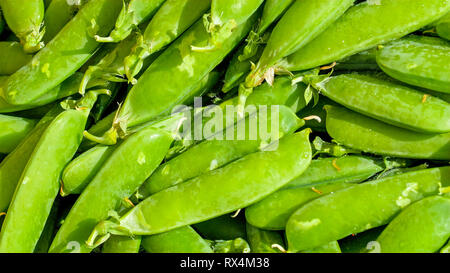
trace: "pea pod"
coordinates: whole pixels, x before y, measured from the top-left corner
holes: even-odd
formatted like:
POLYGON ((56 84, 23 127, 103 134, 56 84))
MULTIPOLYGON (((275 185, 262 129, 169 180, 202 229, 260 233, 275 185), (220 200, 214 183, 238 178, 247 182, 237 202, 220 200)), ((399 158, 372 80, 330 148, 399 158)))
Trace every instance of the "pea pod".
POLYGON ((353 110, 393 125, 423 133, 443 133, 450 132, 450 104, 436 97, 427 97, 424 102, 424 93, 407 87, 365 75, 351 74, 343 74, 334 77, 330 77, 313 85, 317 90, 329 98, 353 110))
POLYGON ((450 253, 450 242, 446 244, 440 251, 440 253, 450 253))
POLYGON ((203 237, 210 240, 230 240, 238 238, 246 238, 246 231, 245 220, 239 214, 236 218, 229 214, 226 214, 206 221, 195 224, 193 227, 203 237))
POLYGON ((96 35, 95 39, 100 42, 105 42, 116 43, 121 41, 130 35, 133 29, 137 27, 139 24, 144 22, 151 18, 158 9, 166 0, 128 0, 123 2, 123 6, 121 11, 115 23, 115 28, 111 32, 108 37, 101 37, 101 35, 96 35))
POLYGON ((339 243, 337 241, 333 241, 318 247, 316 247, 312 249, 301 251, 301 253, 342 253, 341 250, 339 243))
POLYGON ((357 234, 353 234, 339 241, 340 246, 343 253, 361 253, 365 252, 369 249, 376 248, 376 245, 373 243, 376 239, 381 233, 386 226, 382 226, 375 228, 357 234))
POLYGON ((55 201, 53 205, 48 218, 46 222, 43 230, 38 241, 34 250, 34 253, 47 253, 55 232, 57 222, 60 199, 55 199, 55 201))
POLYGON ((76 109, 68 109, 59 114, 49 125, 45 130, 31 155, 21 176, 5 218, 0 235, 0 252, 4 253, 15 252, 33 252, 43 230, 53 204, 59 190, 59 177, 64 167, 74 155, 82 139, 82 133, 85 128, 90 109, 94 105, 98 92, 91 92, 74 105, 76 109), (30 221, 34 224, 29 226, 30 221))
POLYGON ((291 133, 292 133, 302 125, 302 121, 288 108, 284 106, 279 106, 277 112, 268 111, 269 115, 265 117, 259 112, 253 114, 243 121, 237 123, 243 123, 243 128, 251 128, 249 124, 258 124, 254 133, 256 133, 254 139, 247 135, 243 138, 237 138, 238 130, 233 130, 236 138, 228 139, 228 128, 222 132, 223 136, 219 139, 213 136, 210 140, 207 140, 197 145, 157 168, 150 178, 140 187, 139 194, 145 197, 183 182, 189 179, 219 168, 246 155, 254 152, 261 148, 264 143, 268 143, 291 133), (271 139, 267 139, 261 130, 260 126, 267 126, 271 139), (279 124, 279 128, 270 128, 274 123, 279 124), (279 120, 271 120, 276 117, 279 120), (273 118, 271 114, 276 114, 273 118), (277 130, 276 132, 271 130, 277 130))
POLYGON ((152 18, 143 35, 139 37, 131 53, 124 59, 125 72, 130 82, 135 82, 134 78, 142 68, 144 60, 153 54, 161 50, 173 41, 201 17, 211 4, 211 0, 166 0, 161 7, 152 18))
POLYGON ((41 49, 44 45, 41 41, 45 31, 40 29, 44 18, 44 4, 43 0, 0 0, 0 6, 6 21, 9 27, 16 35, 20 40, 25 52, 32 53, 41 49))
POLYGON ((340 107, 332 106, 326 106, 327 114, 327 119, 326 123, 327 131, 334 140, 343 145, 366 152, 382 155, 392 156, 406 158, 427 159, 446 160, 450 160, 450 133, 440 134, 434 135, 417 133, 390 125, 345 109, 340 107), (352 135, 347 133, 352 131, 352 135))
POLYGON ((272 78, 274 71, 273 67, 280 59, 293 53, 307 44, 322 32, 342 15, 349 7, 353 5, 354 0, 345 0, 341 1, 327 0, 322 1, 306 0, 301 1, 295 1, 289 8, 274 28, 260 59, 257 65, 247 77, 245 84, 246 88, 250 88, 258 85, 266 78, 272 78))
POLYGON ((144 236, 142 241, 142 245, 146 252, 151 253, 212 253, 213 251, 210 246, 195 230, 188 226, 184 226, 167 232, 148 236, 144 236))
POLYGON ((0 164, 0 188, 2 189, 0 192, 0 212, 6 212, 7 209, 13 197, 15 189, 23 171, 34 149, 42 135, 52 121, 61 111, 60 107, 58 106, 47 113, 38 123, 34 128, 16 148, 16 149, 9 154, 0 164))
POLYGON ((45 33, 43 37, 43 42, 47 44, 49 42, 54 38, 73 17, 77 13, 81 6, 86 0, 77 1, 59 0, 52 0, 51 2, 45 10, 44 20, 45 28, 45 33))
POLYGON ((446 0, 418 0, 414 1, 404 0, 381 0, 379 1, 365 1, 351 8, 333 24, 311 42, 282 61, 280 65, 284 70, 295 71, 306 70, 342 59, 362 51, 367 50, 381 44, 400 38, 405 35, 415 31, 431 23, 446 14, 450 9, 450 2, 446 0), (385 20, 379 18, 390 18, 385 20))
POLYGON ((342 59, 338 62, 334 68, 339 71, 344 70, 380 70, 376 61, 377 47, 371 49, 360 52, 342 59))
POLYGON ((282 252, 273 245, 278 245, 283 247, 284 243, 282 237, 278 232, 274 231, 270 231, 259 229, 247 223, 246 229, 247 231, 247 236, 250 247, 252 253, 279 253, 282 252))
POLYGON ((3 91, 1 92, 8 103, 16 105, 31 104, 50 90, 58 85, 66 79, 89 59, 99 45, 91 35, 94 30, 98 30, 98 33, 105 33, 111 29, 119 11, 121 3, 121 0, 98 0, 87 3, 53 40, 43 49, 33 57, 32 61, 10 76, 2 87, 3 91))
POLYGON ((113 236, 111 239, 102 246, 102 253, 139 253, 142 239, 140 236, 136 236, 135 238, 131 238, 122 236, 113 236))
POLYGON ((8 75, 12 74, 26 64, 32 59, 32 55, 30 55, 24 52, 22 46, 17 42, 0 42, 0 75, 8 75))
POLYGON ((409 84, 445 93, 450 93, 450 68, 448 67, 450 52, 450 42, 438 38, 417 36, 412 35, 385 45, 377 52, 377 63, 383 71, 392 77, 409 84))
POLYGON ((59 230, 50 248, 50 252, 70 252, 70 247, 72 242, 76 242, 80 252, 90 252, 91 250, 85 244, 90 232, 95 226, 97 222, 107 217, 110 210, 117 209, 124 200, 132 195, 136 191, 139 186, 153 171, 161 162, 166 154, 173 139, 171 134, 164 130, 148 127, 137 132, 129 137, 120 145, 115 150, 79 197, 66 218, 63 225, 59 230), (102 191, 107 188, 109 191, 102 191), (92 210, 93 205, 96 209, 92 210))
POLYGON ((436 25, 436 31, 438 35, 442 38, 447 39, 445 40, 450 40, 450 11, 449 13, 439 20, 436 25))
POLYGON ((235 238, 237 239, 229 240, 217 240, 210 242, 211 246, 213 249, 214 253, 248 253, 251 251, 249 245, 247 241, 241 238, 235 238))
POLYGON ((197 177, 148 197, 127 213, 117 223, 110 221, 104 221, 99 223, 90 236, 87 244, 93 246, 103 243, 110 235, 118 233, 126 235, 135 234, 151 235, 168 231, 186 225, 198 223, 245 207, 257 201, 286 184, 289 180, 305 171, 311 161, 311 148, 308 140, 309 130, 305 130, 280 140, 277 147, 274 151, 262 151, 248 155, 221 168, 197 177))
POLYGON ((290 250, 299 251, 320 246, 331 241, 341 239, 347 236, 386 224, 392 220, 401 210, 410 204, 425 197, 438 194, 442 187, 449 187, 450 167, 441 167, 406 173, 364 183, 335 192, 312 201, 299 209, 290 217, 286 226, 286 234, 290 250))
POLYGON ((0 115, 0 153, 4 153, 7 154, 13 151, 15 148, 28 134, 33 129, 37 122, 36 120, 11 116, 4 115, 0 115))

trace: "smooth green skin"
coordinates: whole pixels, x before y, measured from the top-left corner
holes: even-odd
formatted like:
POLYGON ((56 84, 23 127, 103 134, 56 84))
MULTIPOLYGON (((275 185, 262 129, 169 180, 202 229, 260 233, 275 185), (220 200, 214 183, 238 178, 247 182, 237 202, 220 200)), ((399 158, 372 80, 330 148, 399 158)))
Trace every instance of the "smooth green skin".
POLYGON ((0 164, 0 188, 2 189, 0 192, 0 212, 6 212, 7 209, 11 201, 18 182, 34 149, 45 131, 53 119, 60 113, 60 107, 53 109, 43 118, 40 121, 28 135, 0 164))
POLYGON ((18 117, 4 115, 0 115, 0 153, 4 153, 7 154, 13 151, 17 146, 29 133, 33 129, 37 122, 36 120, 18 117))
POLYGON ((450 12, 445 16, 437 23, 436 27, 436 31, 437 33, 440 37, 450 41, 450 12))
POLYGON ((293 2, 293 0, 266 0, 264 4, 264 7, 259 28, 258 29, 258 33, 262 33, 274 22, 278 20, 280 16, 284 14, 284 13, 290 6, 293 2))
POLYGON ((115 28, 111 32, 109 36, 105 38, 101 37, 97 37, 97 40, 101 42, 112 42, 116 43, 121 41, 131 34, 133 29, 137 27, 139 24, 144 22, 150 19, 155 13, 158 9, 166 0, 131 0, 129 1, 123 1, 124 4, 115 24, 115 28))
POLYGON ((0 235, 0 253, 29 253, 33 252, 43 230, 51 209, 60 187, 59 178, 65 166, 73 157, 83 137, 82 133, 85 127, 89 112, 89 110, 66 110, 57 116, 51 123, 45 131, 36 146, 25 168, 19 181, 2 227, 0 235))
POLYGON ((433 253, 438 251, 447 241, 450 237, 450 198, 436 196, 432 196, 419 201, 407 207, 397 216, 391 221, 376 240, 379 244, 379 250, 383 253, 433 253))
POLYGON ((62 196, 66 196, 70 194, 80 194, 86 187, 91 181, 101 168, 106 160, 108 159, 115 150, 116 146, 108 146, 98 145, 87 151, 79 156, 73 160, 67 165, 62 173, 61 182, 62 183, 61 194, 62 196))
POLYGON ((450 253, 450 240, 449 243, 446 244, 440 251, 440 253, 450 253))
POLYGON ((299 251, 320 246, 334 240, 338 240, 369 229, 387 224, 406 206, 425 197, 438 194, 442 188, 449 185, 450 177, 450 167, 441 167, 405 173, 356 185, 333 193, 314 200, 303 206, 290 217, 286 226, 286 235, 290 251, 299 251))
POLYGON ((240 0, 212 0, 211 7, 211 21, 214 27, 223 28, 229 24, 234 27, 243 23, 249 19, 249 18, 258 8, 264 1, 262 0, 246 0, 248 1, 240 0))
POLYGON ((345 109, 340 107, 332 106, 326 106, 327 114, 327 118, 326 123, 327 131, 332 138, 339 143, 348 147, 370 153, 404 158, 423 159, 450 160, 450 133, 434 135, 417 133, 390 125, 345 109), (352 131, 352 134, 347 133, 352 131))
POLYGON ((152 54, 161 50, 177 38, 187 29, 193 24, 210 8, 211 0, 166 0, 153 17, 145 30, 142 39, 141 44, 137 43, 131 54, 124 60, 125 68, 127 71, 127 77, 131 80, 142 68, 143 60, 152 54))
POLYGON ((32 53, 37 51, 43 47, 41 43, 43 32, 41 32, 41 23, 43 22, 45 9, 43 0, 0 0, 0 5, 5 19, 9 27, 16 35, 20 40, 26 52, 32 53))
POLYGON ((77 200, 69 213, 51 245, 50 252, 71 252, 73 242, 77 243, 77 251, 82 252, 89 252, 93 249, 88 248, 85 243, 91 231, 99 221, 105 219, 108 215, 109 211, 119 208, 124 199, 130 197, 137 189, 144 180, 150 176, 154 169, 160 164, 168 150, 173 140, 172 136, 167 132, 149 127, 138 132, 127 138, 113 153, 105 163, 77 200))
POLYGON ((17 42, 0 42, 0 75, 11 75, 19 69, 26 64, 32 59, 32 55, 25 53, 21 44, 17 42))
POLYGON ((347 9, 353 5, 354 0, 343 0, 339 1, 331 0, 324 0, 320 1, 312 0, 301 0, 293 3, 282 17, 274 28, 260 59, 255 69, 250 73, 246 79, 246 87, 252 87, 257 86, 264 78, 266 71, 274 65, 281 59, 289 55, 303 47, 311 41, 326 29, 330 25, 340 17, 347 9))
POLYGON ((376 59, 379 66, 385 73, 396 79, 409 84, 445 93, 450 93, 450 68, 448 64, 450 61, 450 42, 444 40, 439 38, 418 36, 412 35, 385 45, 378 51, 376 59))
POLYGON ((252 253, 282 253, 278 248, 272 248, 273 243, 284 247, 284 242, 281 234, 275 231, 270 231, 257 228, 247 223, 246 228, 248 241, 252 253))
POLYGON ((194 229, 189 226, 185 226, 170 231, 154 235, 148 236, 144 236, 142 241, 142 245, 146 252, 151 253, 214 253, 208 242, 203 239, 194 229))
POLYGON ((313 83, 313 85, 319 92, 338 103, 357 112, 396 126, 422 133, 436 134, 450 132, 450 104, 436 97, 427 97, 423 103, 424 93, 407 87, 366 75, 350 74, 343 74, 336 76, 327 78, 319 83, 313 83))
POLYGON ((246 238, 246 232, 245 219, 239 215, 237 217, 233 217, 229 213, 206 221, 195 224, 193 227, 203 237, 209 240, 232 240, 238 238, 246 238))
POLYGON ((299 253, 342 253, 339 243, 337 241, 334 241, 330 242, 321 246, 316 247, 312 249, 302 251, 299 253))
POLYGON ((54 202, 51 210, 42 232, 34 250, 34 253, 47 253, 54 235, 57 224, 58 218, 59 202, 60 204, 58 197, 54 202))
MULTIPOLYGON (((148 180, 139 188, 139 193, 145 197, 163 190, 213 170, 220 168, 229 163, 251 153, 258 151, 264 143, 268 141, 259 132, 259 126, 261 122, 267 124, 268 131, 273 135, 270 128, 272 121, 269 115, 265 121, 260 119, 258 113, 245 119, 246 134, 245 139, 237 139, 237 128, 234 132, 234 140, 226 140, 226 132, 220 133, 224 139, 209 139, 198 144, 169 161, 159 166, 148 180), (257 124, 257 134, 256 139, 250 139, 248 134, 251 124, 257 124)), ((276 141, 277 139, 294 132, 303 125, 303 120, 299 120, 295 114, 288 108, 284 106, 279 106, 278 119, 279 128, 276 139, 270 139, 270 141, 276 141)))
POLYGON ((330 63, 347 57, 360 52, 399 38, 407 34, 415 31, 431 23, 445 14, 450 10, 450 1, 446 0, 418 0, 414 1, 406 0, 381 0, 379 5, 374 5, 367 2, 363 2, 351 8, 333 24, 311 42, 299 50, 287 57, 283 62, 282 67, 291 71, 296 71, 305 70, 330 63))
MULTIPOLYGON (((53 0, 45 10, 44 21, 45 28, 45 32, 43 40, 46 44, 54 38, 64 27, 73 17, 80 7, 81 6, 73 4, 74 1, 60 0, 53 0)), ((81 3, 85 2, 87 0, 81 0, 81 3)))
MULTIPOLYGON (((293 178, 304 172, 311 162, 311 148, 309 142, 309 129, 286 137, 279 141, 277 149, 273 151, 262 151, 248 155, 221 168, 207 173, 148 197, 127 213, 120 220, 120 226, 105 231, 141 235, 150 235, 168 231, 183 226, 197 223, 241 209, 263 198, 281 187, 293 178)), ((103 230, 95 230, 94 234, 102 235, 103 230)), ((102 228, 102 223, 96 228, 102 228)))
POLYGON ((376 54, 377 50, 376 47, 371 49, 360 52, 342 59, 338 61, 334 69, 338 71, 347 70, 380 70, 376 61, 376 54))
POLYGON ((207 52, 196 52, 191 50, 191 45, 200 46, 208 44, 208 34, 200 20, 196 23, 187 31, 155 60, 140 78, 130 91, 120 111, 118 119, 125 120, 127 127, 131 127, 143 123, 166 113, 174 106, 183 102, 186 97, 192 97, 195 86, 202 79, 220 63, 223 59, 239 42, 247 33, 256 20, 256 16, 252 16, 248 21, 236 28, 231 37, 223 41, 222 46, 218 49, 207 52))
POLYGON ((122 236, 112 236, 102 247, 101 253, 139 253, 141 244, 143 240, 141 236, 137 236, 133 238, 122 236))
POLYGON ((360 253, 367 252, 367 250, 373 248, 373 243, 369 243, 376 240, 376 239, 381 233, 386 226, 382 226, 372 229, 368 230, 358 234, 353 235, 353 234, 339 241, 340 247, 343 253, 360 253))
POLYGON ((88 2, 67 25, 59 32, 55 38, 33 57, 32 61, 10 76, 6 82, 2 87, 4 97, 8 103, 16 105, 31 104, 47 92, 58 85, 66 79, 82 66, 92 55, 100 44, 92 37, 92 22, 95 22, 98 29, 98 33, 106 33, 113 27, 114 21, 118 14, 122 3, 120 0, 97 0, 88 2))

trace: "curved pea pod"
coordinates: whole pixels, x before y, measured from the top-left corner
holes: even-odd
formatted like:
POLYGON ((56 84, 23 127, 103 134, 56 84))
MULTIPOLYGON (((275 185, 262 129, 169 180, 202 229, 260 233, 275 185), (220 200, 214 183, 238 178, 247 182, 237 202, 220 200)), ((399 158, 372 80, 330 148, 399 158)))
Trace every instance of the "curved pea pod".
POLYGON ((336 241, 332 241, 328 243, 321 246, 316 247, 308 250, 301 251, 300 253, 342 253, 339 243, 336 241))
POLYGON ((5 253, 13 252, 28 253, 33 252, 43 230, 53 204, 59 190, 59 179, 64 167, 72 158, 76 152, 82 140, 82 134, 86 124, 89 113, 99 93, 91 92, 75 104, 75 109, 68 109, 59 114, 47 127, 35 147, 21 176, 5 218, 0 235, 0 252, 5 253))
POLYGON ((445 93, 450 93, 450 69, 448 65, 450 61, 450 42, 438 38, 417 36, 412 35, 380 47, 377 53, 377 62, 381 69, 387 74, 396 79, 409 84, 445 93))
POLYGON ((203 237, 210 240, 230 240, 238 238, 246 238, 246 232, 245 219, 244 219, 238 215, 236 218, 231 215, 227 214, 206 221, 195 224, 193 227, 203 237))
POLYGON ((0 115, 0 153, 4 153, 7 154, 13 151, 15 148, 28 134, 33 129, 37 122, 36 120, 11 116, 4 115, 0 115))
POLYGON ((142 241, 142 245, 146 252, 151 253, 212 253, 213 251, 208 242, 201 237, 194 229, 189 226, 185 226, 166 232, 158 234, 148 236, 144 236, 142 241))
POLYGON ((247 236, 250 247, 252 253, 282 253, 278 248, 274 247, 275 244, 284 248, 284 242, 282 237, 280 233, 273 231, 263 230, 255 227, 247 223, 246 228, 247 232, 247 236))
POLYGON ((339 241, 339 243, 342 253, 361 253, 365 252, 369 249, 376 247, 373 243, 376 239, 381 233, 386 226, 382 226, 380 227, 374 228, 357 234, 353 234, 339 241))
POLYGON ((260 32, 264 32, 272 23, 278 20, 280 16, 284 14, 284 13, 290 6, 294 1, 292 0, 266 0, 265 2, 260 24, 259 29, 260 32))
POLYGON ((450 253, 450 242, 446 244, 440 251, 440 253, 450 253))
POLYGON ((351 8, 333 24, 311 42, 285 59, 280 66, 290 71, 296 71, 305 70, 330 63, 347 57, 362 51, 367 50, 376 46, 402 37, 407 34, 415 31, 431 23, 446 14, 450 9, 450 3, 446 0, 419 0, 415 1, 403 0, 382 0, 378 1, 365 1, 351 8), (387 20, 380 20, 380 18, 390 18, 387 20))
POLYGON ((55 200, 46 223, 34 250, 34 253, 47 253, 55 232, 57 226, 58 214, 59 207, 60 201, 59 199, 55 199, 55 200))
POLYGON ((267 150, 248 155, 221 168, 202 175, 153 195, 141 202, 118 220, 119 223, 108 221, 101 221, 90 235, 87 245, 94 246, 103 243, 110 235, 119 233, 126 235, 134 234, 150 235, 165 232, 186 225, 198 223, 245 207, 261 199, 281 187, 294 177, 300 175, 309 165, 311 158, 311 149, 308 138, 309 130, 303 131, 286 137, 274 144, 278 147, 271 151, 267 150))
POLYGON ((54 38, 73 17, 78 11, 81 7, 87 0, 76 1, 60 0, 52 0, 51 2, 45 10, 44 21, 45 29, 45 33, 43 37, 43 42, 47 44, 50 41, 54 38))
POLYGON ((20 40, 25 52, 33 53, 41 49, 44 45, 41 41, 45 31, 40 29, 44 18, 44 0, 0 0, 0 6, 6 21, 9 27, 16 35, 20 40))
POLYGON ((217 240, 210 242, 211 246, 213 249, 214 253, 249 253, 251 250, 249 245, 247 241, 242 238, 235 238, 237 239, 229 240, 217 240))
POLYGON ((377 49, 375 46, 374 48, 360 52, 342 59, 338 61, 334 69, 338 71, 347 70, 380 70, 380 69, 376 61, 376 57, 377 49))
POLYGON ((308 0, 294 2, 282 17, 274 28, 260 59, 256 66, 247 77, 244 85, 249 88, 259 85, 265 78, 271 81, 276 68, 274 66, 278 61, 294 52, 307 44, 341 16, 349 7, 353 5, 354 0, 345 0, 341 1, 327 0, 320 1, 308 0))
POLYGON ((450 13, 449 13, 441 20, 440 20, 436 26, 436 31, 438 35, 442 38, 447 39, 445 40, 450 40, 450 13))
POLYGON ((354 74, 344 74, 333 77, 330 77, 318 83, 313 83, 314 87, 325 96, 355 111, 393 125, 423 133, 428 133, 433 134, 450 132, 450 104, 438 98, 430 96, 424 98, 424 93, 407 87, 390 82, 381 80, 371 76, 354 74))
POLYGON ((144 33, 138 40, 132 51, 124 61, 125 70, 129 81, 134 82, 134 78, 141 70, 145 59, 156 52, 160 51, 167 45, 173 41, 200 18, 211 5, 211 0, 167 0, 162 5, 151 20, 144 33))
POLYGON ((102 247, 101 253, 139 253, 141 244, 142 242, 142 238, 141 236, 137 236, 133 238, 122 236, 112 236, 102 247))
POLYGON ((100 44, 92 37, 91 33, 98 29, 99 33, 103 33, 109 31, 113 26, 114 21, 120 9, 121 4, 121 0, 97 0, 88 2, 67 25, 57 35, 54 39, 35 55, 31 61, 9 77, 6 82, 2 87, 4 97, 8 103, 16 105, 31 104, 65 80, 85 63, 92 55, 100 44))
POLYGON ((114 146, 106 146, 98 145, 87 151, 76 158, 67 165, 62 173, 61 182, 62 185, 61 190, 61 195, 66 196, 70 194, 80 194, 101 168, 103 164, 111 155, 114 151, 116 147, 114 146))
POLYGON ((70 246, 76 242, 79 252, 89 252, 92 250, 86 246, 85 242, 88 238, 91 231, 99 221, 107 217, 110 210, 117 209, 123 201, 129 197, 136 191, 139 186, 153 171, 162 161, 170 146, 173 140, 172 135, 168 132, 150 127, 139 131, 127 138, 124 142, 119 145, 79 197, 66 218, 63 225, 59 230, 50 248, 50 252, 70 252, 70 246), (95 211, 91 207, 96 207, 95 211), (108 191, 104 191, 107 187, 108 191))
POLYGON ((244 120, 240 120, 233 131, 233 137, 231 140, 228 135, 231 129, 226 128, 220 133, 220 137, 216 136, 212 136, 207 140, 197 145, 157 168, 150 178, 140 187, 139 194, 146 197, 150 195, 163 190, 210 171, 220 168, 228 163, 261 149, 265 143, 269 143, 292 133, 300 127, 303 123, 290 109, 284 106, 276 106, 275 111, 266 110, 267 115, 265 116, 261 109, 244 120), (238 128, 249 128, 245 136, 238 138, 238 128), (249 132, 253 126, 256 125, 256 132, 249 132), (263 126, 267 126, 267 132, 262 132, 263 126))
POLYGON ((419 201, 407 207, 397 216, 391 221, 375 241, 378 247, 371 252, 392 253, 433 253, 440 250, 450 237, 450 199, 445 197, 437 196, 432 196, 419 201))
POLYGON ((450 160, 450 133, 432 135, 417 133, 390 125, 345 109, 340 107, 332 106, 326 106, 327 114, 327 121, 326 123, 327 131, 333 139, 339 143, 351 148, 374 154, 417 159, 425 159, 450 160))
POLYGON ((118 120, 123 121, 122 128, 131 127, 141 124, 166 113, 170 113, 171 108, 182 102, 184 98, 195 96, 191 93, 198 82, 199 82, 220 63, 223 59, 239 42, 249 30, 251 26, 256 20, 256 16, 252 16, 249 20, 236 28, 231 37, 223 41, 222 47, 216 50, 207 52, 196 52, 191 50, 191 45, 203 45, 208 42, 208 36, 201 21, 197 22, 157 58, 144 73, 130 91, 119 113, 118 120))
POLYGON ((33 151, 42 135, 52 121, 62 110, 58 105, 45 115, 27 136, 23 140, 0 164, 0 188, 2 189, 0 192, 0 212, 5 212, 9 205, 14 194, 14 191, 20 179, 22 173, 33 151))
POLYGON ((121 41, 131 34, 133 29, 137 28, 138 25, 146 21, 153 16, 158 9, 166 0, 129 0, 127 1, 123 1, 123 6, 117 19, 115 23, 115 28, 111 32, 108 37, 101 37, 101 35, 96 35, 95 39, 100 42, 105 42, 116 43, 121 41))
POLYGON ((356 185, 327 195, 312 201, 298 209, 289 219, 286 228, 286 234, 290 250, 297 251, 318 247, 331 241, 340 239, 369 229, 387 224, 406 206, 425 197, 438 194, 445 187, 449 186, 450 167, 441 167, 405 173, 356 185))
POLYGON ((11 75, 19 69, 26 64, 32 59, 32 55, 28 54, 24 52, 22 46, 17 42, 0 42, 0 75, 11 75))

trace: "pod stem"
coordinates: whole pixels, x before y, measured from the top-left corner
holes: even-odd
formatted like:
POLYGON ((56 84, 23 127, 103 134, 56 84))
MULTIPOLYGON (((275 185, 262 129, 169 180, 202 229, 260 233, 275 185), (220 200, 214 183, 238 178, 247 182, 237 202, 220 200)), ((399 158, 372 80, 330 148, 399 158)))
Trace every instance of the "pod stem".
POLYGON ((107 241, 112 235, 127 236, 133 236, 133 234, 127 229, 123 227, 118 223, 114 222, 110 220, 106 220, 99 222, 91 233, 88 239, 85 243, 90 248, 95 248, 101 245, 107 241))

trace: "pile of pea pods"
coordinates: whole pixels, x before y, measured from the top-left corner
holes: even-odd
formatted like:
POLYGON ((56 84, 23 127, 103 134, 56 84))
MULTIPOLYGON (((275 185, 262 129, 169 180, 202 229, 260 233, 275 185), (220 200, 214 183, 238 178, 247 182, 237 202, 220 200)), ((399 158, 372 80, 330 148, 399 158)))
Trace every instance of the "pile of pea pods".
POLYGON ((90 0, 0 0, 0 253, 281 253, 450 253, 450 0, 90 0), (238 129, 256 124, 257 134, 238 136, 238 129), (236 110, 230 120, 220 115, 228 109, 236 110), (210 126, 213 120, 226 121, 224 126, 210 126), (262 127, 271 127, 270 135, 262 134, 262 127), (268 108, 272 111, 261 121, 263 114, 268 108))

